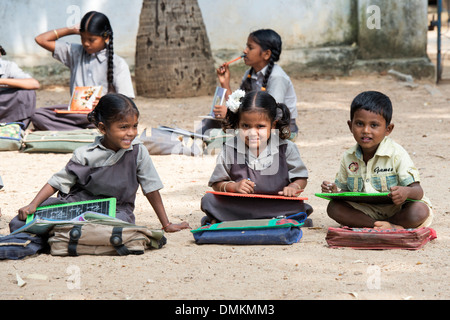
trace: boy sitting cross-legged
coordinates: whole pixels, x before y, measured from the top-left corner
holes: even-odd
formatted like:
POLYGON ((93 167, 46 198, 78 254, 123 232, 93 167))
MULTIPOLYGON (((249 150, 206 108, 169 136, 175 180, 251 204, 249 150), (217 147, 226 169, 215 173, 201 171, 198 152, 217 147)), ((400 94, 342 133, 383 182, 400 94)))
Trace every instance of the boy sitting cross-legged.
POLYGON ((342 225, 350 227, 390 229, 413 228, 430 226, 433 215, 430 202, 424 195, 420 182, 419 173, 405 149, 388 137, 395 125, 391 123, 392 113, 392 105, 390 99, 384 94, 374 91, 366 91, 356 96, 351 105, 350 119, 348 125, 357 143, 356 145, 345 152, 342 158, 339 171, 336 176, 335 183, 324 181, 321 186, 323 193, 331 192, 337 194, 338 188, 343 192, 363 192, 367 193, 388 192, 394 204, 372 204, 333 200, 328 204, 327 211, 329 216, 342 225))

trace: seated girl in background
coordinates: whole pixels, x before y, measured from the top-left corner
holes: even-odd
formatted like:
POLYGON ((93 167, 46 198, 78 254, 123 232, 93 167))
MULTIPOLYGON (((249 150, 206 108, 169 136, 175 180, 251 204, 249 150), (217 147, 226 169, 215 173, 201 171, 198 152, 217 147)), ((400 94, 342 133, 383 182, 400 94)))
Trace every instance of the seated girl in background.
POLYGON ((62 170, 52 176, 28 206, 19 209, 19 213, 10 223, 11 232, 24 225, 27 215, 35 212, 38 206, 66 203, 114 197, 117 201, 117 218, 130 223, 135 223, 134 213, 136 193, 139 185, 156 213, 163 228, 166 232, 175 232, 189 227, 188 223, 174 224, 169 222, 159 191, 163 186, 146 148, 140 141, 136 140, 139 112, 133 101, 129 98, 120 94, 107 94, 101 98, 97 106, 89 115, 89 119, 99 130, 103 135, 96 138, 94 143, 79 148, 74 151, 72 158, 62 170), (49 198, 58 191, 57 197, 49 198))
MULTIPOLYGON (((279 61, 282 50, 282 40, 278 33, 270 29, 262 29, 249 33, 245 50, 243 51, 245 64, 251 67, 244 75, 240 88, 246 92, 254 90, 265 90, 274 97, 277 102, 285 104, 289 109, 291 118, 289 124, 291 134, 290 139, 294 139, 298 133, 298 128, 296 124, 296 119, 298 115, 297 106, 297 97, 292 83, 289 77, 284 71, 276 62, 279 61)), ((230 81, 230 72, 228 63, 224 63, 217 71, 218 79, 221 86, 227 90, 227 98, 232 92, 230 81)), ((220 127, 220 122, 216 120, 204 119, 202 133, 205 133, 208 129, 220 127)), ((223 120, 227 112, 226 106, 216 106, 214 110, 215 119, 223 120)))
POLYGON ((15 63, 11 61, 3 60, 2 57, 6 55, 6 51, 0 45, 0 123, 15 122, 23 122, 25 127, 30 123, 30 117, 34 114, 36 107, 36 95, 35 90, 39 89, 40 85, 38 81, 25 72, 15 63))
MULTIPOLYGON (((108 18, 100 12, 91 11, 84 15, 79 26, 60 28, 46 32, 36 37, 36 42, 42 47, 52 53, 54 58, 70 68, 70 94, 72 95, 75 87, 92 86, 102 86, 102 94, 114 92, 123 94, 131 98, 135 98, 129 67, 125 60, 114 53, 113 46, 113 31, 108 18), (81 44, 68 43, 56 40, 69 35, 81 35, 81 44)), ((87 119, 86 114, 56 114, 53 109, 68 109, 68 103, 61 105, 37 109, 32 121, 36 130, 70 130, 93 127, 87 119)))
MULTIPOLYGON (((239 94, 243 95, 243 91, 239 90, 231 95, 226 103, 229 108, 223 126, 224 130, 230 129, 239 131, 236 136, 227 141, 217 159, 216 167, 213 172, 208 185, 216 191, 249 194, 253 193, 279 195, 290 197, 298 197, 307 185, 308 172, 301 158, 296 145, 288 139, 290 135, 289 125, 290 121, 290 112, 285 104, 277 103, 271 95, 264 91, 252 91, 246 94, 241 101, 239 94)), ((241 197, 232 197, 208 193, 201 199, 201 208, 208 216, 202 219, 202 224, 234 220, 265 218, 271 218, 283 215, 285 216, 305 211, 309 215, 312 211, 311 207, 302 201, 271 199, 260 199, 241 197)))

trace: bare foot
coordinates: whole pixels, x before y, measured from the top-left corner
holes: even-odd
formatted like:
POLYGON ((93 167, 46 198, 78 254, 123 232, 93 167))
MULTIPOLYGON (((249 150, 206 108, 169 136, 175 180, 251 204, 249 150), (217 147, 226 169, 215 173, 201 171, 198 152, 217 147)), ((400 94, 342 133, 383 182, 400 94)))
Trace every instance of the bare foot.
POLYGON ((402 226, 393 224, 387 221, 376 221, 374 224, 374 229, 404 229, 402 226))

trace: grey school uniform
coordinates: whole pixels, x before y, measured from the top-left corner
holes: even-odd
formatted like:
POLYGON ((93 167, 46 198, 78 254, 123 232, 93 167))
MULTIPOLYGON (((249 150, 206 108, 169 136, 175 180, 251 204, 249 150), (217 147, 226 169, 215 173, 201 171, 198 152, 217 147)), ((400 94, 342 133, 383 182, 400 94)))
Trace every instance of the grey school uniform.
MULTIPOLYGON (((97 137, 94 143, 77 149, 65 168, 52 176, 48 182, 53 187, 59 190, 57 197, 50 198, 41 204, 41 206, 62 203, 66 203, 113 197, 117 199, 117 208, 116 217, 126 222, 135 223, 134 208, 135 196, 140 185, 144 194, 161 189, 163 185, 154 166, 147 150, 137 138, 129 149, 120 149, 118 153, 106 148, 101 144, 102 137, 97 137)), ((24 225, 24 221, 20 221, 17 216, 10 223, 11 232, 24 225)))
MULTIPOLYGON (((290 129, 292 133, 298 133, 298 128, 296 124, 296 120, 298 116, 297 101, 295 90, 289 76, 285 72, 278 64, 274 64, 271 74, 267 83, 267 92, 274 97, 275 100, 279 103, 285 103, 289 110, 291 118, 290 129)), ((255 74, 251 74, 252 86, 252 90, 260 90, 263 84, 264 76, 267 71, 268 65, 255 74)), ((242 81, 246 80, 250 71, 249 68, 244 75, 242 81)))
MULTIPOLYGON (((224 181, 233 181, 237 182, 244 179, 250 179, 256 184, 254 191, 258 194, 270 194, 275 195, 291 182, 298 178, 308 178, 308 172, 294 143, 287 140, 282 140, 273 133, 264 151, 257 157, 253 155, 243 141, 238 137, 227 140, 217 160, 216 166, 208 184, 210 186, 217 182, 224 181)), ((240 197, 234 197, 210 194, 206 194, 201 201, 201 208, 210 219, 215 219, 219 221, 226 221, 247 219, 272 218, 277 216, 294 214, 300 212, 312 212, 310 206, 300 201, 291 200, 263 199, 240 197)))
MULTIPOLYGON (((298 128, 296 124, 296 118, 298 117, 297 104, 297 97, 292 82, 289 77, 279 65, 275 64, 274 65, 267 84, 267 92, 279 103, 285 103, 289 110, 291 118, 290 127, 291 133, 296 134, 298 133, 298 128)), ((207 134, 210 129, 221 128, 221 120, 209 119, 203 119, 200 126, 196 131, 202 134, 207 134)), ((254 75, 253 73, 251 77, 252 83, 252 90, 260 90, 263 84, 264 76, 267 71, 268 65, 254 75)), ((242 82, 246 81, 251 68, 245 72, 242 82)))
MULTIPOLYGON (((267 92, 274 97, 277 102, 286 104, 290 111, 291 115, 291 119, 295 120, 298 116, 297 105, 297 99, 295 91, 292 82, 289 77, 282 68, 278 64, 274 64, 273 68, 268 80, 267 85, 267 92)), ((260 90, 263 84, 264 76, 267 71, 268 65, 255 74, 252 74, 251 78, 252 80, 252 90, 260 90)), ((242 82, 246 80, 250 71, 250 69, 245 72, 242 82)))
MULTIPOLYGON (((86 86, 102 86, 102 96, 108 92, 108 82, 107 78, 108 62, 108 53, 107 48, 93 54, 87 54, 82 46, 78 44, 56 41, 53 57, 68 67, 71 71, 70 78, 70 90, 71 96, 75 87, 86 86)), ((49 107, 39 108, 36 112, 32 119, 33 124, 37 130, 71 130, 83 128, 89 128, 93 126, 87 121, 87 114, 57 114, 53 110, 57 108, 64 109, 68 108, 69 96, 66 104, 49 107)), ((129 67, 125 60, 114 53, 113 64, 113 70, 114 76, 113 85, 117 93, 120 93, 131 98, 135 98, 129 67)))
MULTIPOLYGON (((34 114, 36 107, 36 94, 34 90, 29 90, 14 88, 0 88, 0 122, 23 122, 27 126, 30 120, 30 117, 34 114)), ((0 78, 7 79, 27 79, 32 78, 29 74, 25 72, 14 62, 4 60, 0 58, 0 78)))

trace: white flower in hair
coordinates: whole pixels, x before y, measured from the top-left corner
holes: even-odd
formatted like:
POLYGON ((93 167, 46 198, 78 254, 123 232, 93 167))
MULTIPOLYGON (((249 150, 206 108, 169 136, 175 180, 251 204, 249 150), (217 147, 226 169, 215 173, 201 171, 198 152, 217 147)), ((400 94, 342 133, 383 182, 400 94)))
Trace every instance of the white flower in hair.
POLYGON ((237 112, 240 106, 241 101, 240 101, 245 95, 245 91, 240 89, 234 91, 229 97, 226 103, 227 108, 232 112, 235 113, 237 112))

